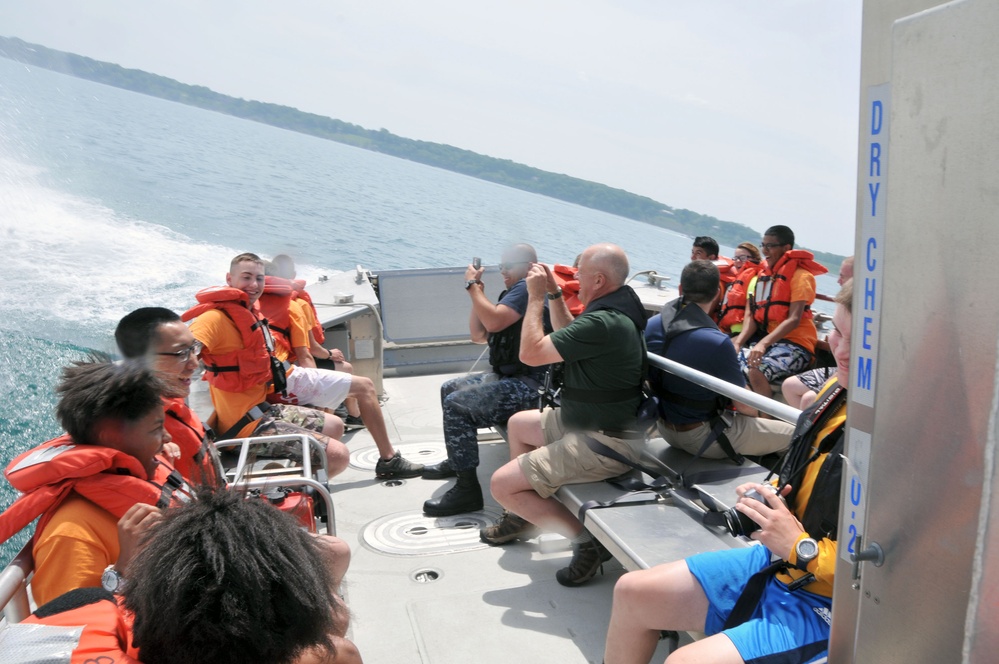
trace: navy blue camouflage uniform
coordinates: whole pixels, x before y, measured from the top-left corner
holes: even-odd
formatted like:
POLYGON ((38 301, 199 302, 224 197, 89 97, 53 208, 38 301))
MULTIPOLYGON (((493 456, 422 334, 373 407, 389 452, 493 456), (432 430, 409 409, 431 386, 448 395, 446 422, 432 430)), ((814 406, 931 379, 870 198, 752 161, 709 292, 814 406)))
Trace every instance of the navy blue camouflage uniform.
MULTIPOLYGON (((444 434, 448 457, 455 472, 471 470, 479 465, 477 429, 504 423, 516 412, 538 407, 539 399, 538 386, 544 382, 545 367, 534 368, 521 364, 518 360, 520 329, 528 300, 526 281, 521 279, 500 297, 499 303, 509 307, 521 315, 521 319, 501 332, 490 335, 490 372, 459 377, 445 382, 441 387, 444 434), (498 347, 497 340, 505 333, 512 346, 504 350, 498 347)), ((546 327, 550 328, 547 307, 545 313, 546 327)))

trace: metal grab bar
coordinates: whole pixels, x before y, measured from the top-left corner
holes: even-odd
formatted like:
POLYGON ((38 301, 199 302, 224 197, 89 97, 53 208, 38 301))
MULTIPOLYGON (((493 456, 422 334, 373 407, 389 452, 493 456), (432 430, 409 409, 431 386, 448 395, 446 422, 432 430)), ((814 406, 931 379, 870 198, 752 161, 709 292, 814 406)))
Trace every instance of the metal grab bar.
POLYGON ((647 353, 649 364, 700 386, 764 412, 784 421, 795 424, 802 411, 788 405, 704 373, 672 360, 651 353, 647 353))
POLYGON ((0 607, 6 620, 10 623, 19 623, 31 613, 27 591, 27 582, 33 570, 33 558, 30 540, 16 556, 7 567, 0 572, 0 607))

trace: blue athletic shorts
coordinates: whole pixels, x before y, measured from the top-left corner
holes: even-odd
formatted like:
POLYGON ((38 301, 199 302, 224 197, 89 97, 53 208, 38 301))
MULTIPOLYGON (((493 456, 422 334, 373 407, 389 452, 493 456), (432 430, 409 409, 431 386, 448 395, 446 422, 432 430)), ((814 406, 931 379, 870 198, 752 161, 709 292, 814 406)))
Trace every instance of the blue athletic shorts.
POLYGON ((790 664, 826 661, 831 618, 831 599, 802 590, 790 591, 774 577, 770 579, 756 609, 748 621, 731 629, 723 631, 724 624, 750 577, 771 563, 771 553, 761 545, 694 555, 685 561, 706 594, 709 604, 704 632, 708 635, 723 633, 732 641, 746 664, 790 664))

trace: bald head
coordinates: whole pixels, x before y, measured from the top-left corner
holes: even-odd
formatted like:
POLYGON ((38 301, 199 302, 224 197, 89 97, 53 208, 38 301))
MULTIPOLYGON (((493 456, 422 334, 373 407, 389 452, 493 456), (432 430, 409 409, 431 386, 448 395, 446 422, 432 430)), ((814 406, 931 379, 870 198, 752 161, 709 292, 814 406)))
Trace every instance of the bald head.
POLYGON ((591 246, 582 253, 579 263, 580 301, 587 303, 613 292, 625 285, 629 275, 629 265, 627 257, 623 249, 616 245, 606 243, 591 246))
POLYGON ((503 258, 504 262, 520 262, 535 263, 538 261, 536 251, 532 245, 524 243, 519 243, 510 246, 505 249, 503 253, 503 258))
POLYGON ((580 260, 580 266, 588 262, 592 269, 605 275, 613 287, 611 291, 624 285, 627 281, 629 270, 629 262, 623 249, 616 245, 607 243, 594 245, 585 250, 580 260))

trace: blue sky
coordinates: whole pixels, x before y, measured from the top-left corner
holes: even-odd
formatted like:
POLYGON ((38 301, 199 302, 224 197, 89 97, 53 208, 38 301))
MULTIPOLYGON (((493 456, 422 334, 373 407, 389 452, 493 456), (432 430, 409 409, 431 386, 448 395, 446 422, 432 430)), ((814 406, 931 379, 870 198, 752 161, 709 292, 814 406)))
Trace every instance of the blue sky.
POLYGON ((86 0, 0 0, 0 34, 145 70, 240 97, 280 103, 413 138, 444 143, 607 184, 758 229, 779 223, 793 227, 804 245, 841 253, 852 252, 856 193, 861 0, 462 0, 292 0, 278 3, 270 0, 86 0))

